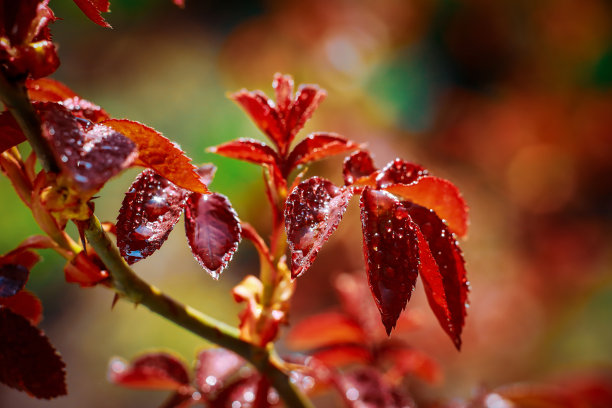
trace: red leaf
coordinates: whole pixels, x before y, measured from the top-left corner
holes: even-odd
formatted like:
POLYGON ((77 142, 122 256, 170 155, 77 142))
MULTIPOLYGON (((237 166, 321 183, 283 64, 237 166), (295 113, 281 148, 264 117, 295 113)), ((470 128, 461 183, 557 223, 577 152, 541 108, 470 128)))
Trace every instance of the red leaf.
POLYGON ((274 144, 282 150, 287 143, 284 136, 284 127, 280 120, 278 112, 273 105, 262 92, 258 91, 250 92, 246 90, 242 90, 229 96, 243 108, 260 130, 266 134, 274 144))
POLYGON ((358 146, 353 142, 333 133, 321 133, 313 133, 296 145, 290 154, 287 160, 287 164, 286 173, 288 173, 299 165, 318 160, 337 154, 342 153, 356 149, 358 146))
POLYGON ((12 310, 13 312, 22 316, 29 320, 31 324, 35 326, 39 324, 42 319, 42 305, 38 297, 26 290, 22 290, 13 296, 5 298, 0 297, 0 306, 2 305, 12 310))
POLYGON ((405 395, 398 389, 394 389, 384 382, 381 374, 372 368, 361 368, 345 375, 337 379, 336 383, 348 407, 353 408, 408 408, 415 407, 414 403, 409 397, 405 395))
POLYGON ((76 4, 90 20, 99 25, 103 27, 111 28, 110 24, 107 23, 101 15, 101 13, 105 12, 109 12, 110 8, 109 9, 110 4, 109 0, 73 0, 76 4))
POLYGON ((209 148, 210 152, 218 154, 227 157, 241 160, 261 165, 266 164, 278 167, 280 160, 274 150, 264 143, 254 139, 242 138, 218 146, 209 148))
POLYGON ((212 181, 216 172, 216 166, 212 164, 205 164, 199 167, 198 167, 196 171, 202 183, 208 186, 212 181))
POLYGON ((23 289, 29 277, 29 270, 25 266, 18 264, 5 264, 0 266, 0 298, 7 298, 13 296, 23 289))
POLYGON ((94 123, 98 123, 105 120, 110 119, 110 116, 99 106, 77 96, 66 99, 60 102, 76 117, 86 119, 94 123))
POLYGON ((66 282, 71 283, 77 283, 82 287, 91 287, 107 279, 109 275, 107 271, 101 268, 83 251, 74 257, 71 261, 67 262, 64 268, 65 278, 66 282))
POLYGON ((160 248, 179 219, 184 207, 187 196, 187 192, 150 169, 146 169, 135 180, 125 195, 116 225, 117 231, 117 244, 122 255, 130 265, 149 256, 160 248))
POLYGON ((149 127, 137 122, 124 119, 113 119, 102 122, 103 124, 116 130, 132 140, 136 145, 138 149, 138 159, 143 165, 152 169, 165 178, 177 185, 191 191, 205 194, 209 192, 198 176, 196 167, 191 164, 189 159, 177 145, 166 138, 160 133, 149 127))
POLYGON ((294 136, 301 130, 305 123, 310 119, 320 103, 324 100, 327 95, 326 92, 315 85, 300 85, 296 94, 295 99, 285 117, 285 124, 288 135, 289 134, 288 138, 285 142, 287 146, 290 144, 294 136))
POLYGON ((185 216, 185 227, 190 247, 195 258, 200 264, 214 279, 218 279, 222 271, 228 264, 237 248, 241 238, 241 231, 240 222, 228 199, 223 195, 216 193, 206 195, 193 193, 187 201, 185 216))
POLYGON ((343 172, 344 180, 346 185, 351 185, 355 183, 366 184, 374 187, 374 182, 364 183, 365 179, 367 178, 377 171, 372 158, 367 151, 360 150, 354 153, 345 159, 343 166, 343 172))
POLYGON ((421 263, 420 271, 429 303, 440 324, 453 341, 458 350, 461 346, 461 336, 466 310, 468 286, 462 254, 452 234, 436 214, 425 208, 406 202, 404 204, 413 220, 419 226, 419 247, 421 263))
POLYGON ((42 121, 42 134, 50 142, 56 161, 62 169, 82 191, 97 191, 112 177, 131 164, 136 157, 135 144, 123 135, 103 125, 96 125, 84 134, 74 116, 64 107, 55 103, 39 103, 37 105, 42 121))
POLYGON ((291 193, 286 200, 285 215, 285 224, 292 262, 292 277, 295 278, 305 272, 311 265, 320 249, 336 229, 345 212, 353 192, 350 188, 338 188, 328 181, 317 177, 313 177, 299 184, 291 193))
POLYGON ((386 187, 385 190, 399 197, 435 211, 439 218, 445 221, 449 228, 459 236, 462 237, 466 236, 468 225, 468 208, 466 203, 456 186, 446 180, 430 176, 425 176, 410 184, 406 185, 402 184, 393 184, 386 187))
POLYGON ((0 113, 0 153, 1 153, 21 143, 26 140, 26 138, 21 129, 12 115, 9 111, 5 111, 0 113))
POLYGON ((290 349, 299 351, 312 350, 339 344, 346 344, 350 343, 361 344, 365 343, 367 336, 359 325, 352 319, 342 313, 334 312, 327 312, 311 316, 303 320, 292 328, 286 339, 287 345, 290 349))
POLYGON ((289 75, 283 75, 277 72, 274 76, 273 83, 272 85, 275 91, 276 101, 276 105, 279 112, 285 112, 292 102, 293 97, 293 93, 294 83, 293 78, 289 75))
POLYGON ((428 173, 428 171, 419 165, 405 161, 401 159, 396 159, 386 165, 380 172, 376 178, 377 188, 384 188, 392 184, 409 184, 419 179, 428 173))
POLYGON ((412 293, 418 273, 419 257, 418 241, 416 234, 416 227, 410 218, 407 211, 400 202, 388 193, 371 189, 367 186, 361 197, 361 213, 363 237, 363 249, 366 262, 366 270, 371 291, 374 297, 387 333, 389 335, 412 293))
POLYGON ((390 380, 399 382, 408 374, 414 375, 425 381, 433 384, 438 383, 442 380, 442 372, 438 364, 430 357, 426 354, 413 348, 405 347, 392 347, 382 351, 382 358, 390 363, 391 367, 385 372, 385 377, 390 380))
POLYGON ((11 387, 25 392, 37 398, 51 399, 66 394, 64 363, 47 338, 42 332, 32 325, 23 317, 13 312, 6 307, 0 307, 0 381, 11 387))
POLYGON ((222 348, 206 349, 199 353, 196 364, 195 384, 203 393, 208 394, 216 392, 223 388, 227 385, 227 380, 236 373, 239 369, 245 365, 245 361, 240 357, 232 352, 222 348))
POLYGON ((368 365, 373 364, 374 358, 367 346, 362 345, 344 344, 318 350, 312 353, 312 357, 323 363, 329 367, 341 367, 356 364, 368 365))
POLYGON ((168 353, 159 352, 161 353, 150 353, 144 354, 132 360, 129 364, 119 358, 114 358, 109 362, 108 376, 109 380, 114 383, 125 387, 147 389, 172 390, 177 390, 190 383, 189 375, 185 364, 175 356, 168 353))
POLYGON ((227 387, 210 401, 210 408, 222 408, 236 406, 236 407, 265 408, 270 407, 272 403, 270 401, 278 402, 278 395, 274 390, 270 389, 266 380, 256 373, 249 376, 238 380, 227 387))
POLYGON ((33 101, 46 102, 61 102, 67 99, 78 97, 74 92, 61 82, 48 78, 40 78, 35 80, 29 79, 26 82, 29 98, 33 101))

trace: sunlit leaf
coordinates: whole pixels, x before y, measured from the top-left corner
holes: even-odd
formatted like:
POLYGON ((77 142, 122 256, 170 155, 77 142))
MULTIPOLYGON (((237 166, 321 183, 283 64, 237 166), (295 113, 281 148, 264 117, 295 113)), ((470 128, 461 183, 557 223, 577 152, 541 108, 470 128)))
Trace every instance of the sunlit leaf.
POLYGON ((185 226, 189 244, 195 258, 200 264, 214 279, 218 279, 222 271, 228 264, 237 248, 241 238, 241 231, 240 222, 228 199, 223 195, 216 193, 206 195, 195 193, 188 198, 185 213, 185 226))
POLYGON ((206 394, 216 392, 225 387, 228 380, 245 364, 245 360, 229 350, 221 348, 214 348, 205 350, 199 353, 196 364, 195 383, 198 388, 206 394))
POLYGON ((379 310, 384 325, 388 336, 410 297, 415 285, 418 272, 419 260, 418 240, 415 231, 416 227, 410 218, 407 211, 396 198, 385 192, 371 189, 367 186, 361 197, 361 213, 363 237, 363 249, 366 260, 366 269, 369 285, 379 310))
POLYGON ((439 218, 445 221, 449 228, 459 236, 462 237, 466 235, 468 226, 468 209, 464 199, 456 186, 446 180, 440 178, 429 176, 425 176, 410 184, 391 184, 384 189, 399 197, 403 200, 407 200, 435 211, 439 218))
POLYGON ((350 188, 338 188, 328 181, 317 177, 313 177, 299 184, 291 193, 286 200, 285 213, 285 224, 289 246, 291 251, 292 273, 293 278, 299 276, 309 268, 322 246, 336 229, 343 216, 353 192, 350 188))
POLYGON ((111 28, 111 26, 104 19, 101 15, 101 13, 110 12, 110 0, 73 0, 76 4, 90 20, 99 25, 103 27, 111 28))
POLYGON ((294 83, 293 78, 289 75, 283 75, 279 73, 275 73, 273 81, 273 87, 275 91, 276 101, 276 105, 279 112, 285 112, 292 102, 293 97, 293 93, 294 83))
POLYGON ((296 93, 294 102, 292 103, 288 112, 285 118, 285 125, 290 138, 285 143, 289 145, 294 136, 300 131, 306 122, 310 119, 320 103, 326 98, 327 94, 326 92, 315 85, 300 85, 296 93))
POLYGON ((102 122, 104 125, 112 128, 121 133, 130 139, 136 144, 138 152, 138 160, 141 164, 154 170, 159 174, 179 186, 194 192, 203 193, 208 193, 207 189, 200 179, 195 166, 190 163, 190 160, 177 145, 166 138, 160 133, 155 130, 140 123, 124 119, 113 119, 102 122))
POLYGON ((94 123, 97 123, 109 119, 110 117, 106 111, 105 111, 99 106, 77 96, 75 97, 66 99, 60 102, 65 107, 76 117, 88 120, 94 123))
POLYGON ((59 81, 48 78, 41 78, 34 80, 30 79, 26 81, 26 85, 29 97, 32 101, 45 102, 61 102, 67 99, 78 97, 78 95, 65 85, 59 81))
POLYGON ((111 382, 126 387, 146 389, 176 390, 190 383, 189 375, 185 364, 178 358, 172 354, 160 352, 161 353, 146 353, 134 359, 128 363, 119 358, 114 358, 110 360, 108 371, 108 377, 111 382))
POLYGON ((261 131, 265 133, 275 145, 282 149, 286 144, 284 133, 284 128, 277 111, 269 102, 267 98, 262 92, 258 91, 251 92, 242 90, 229 96, 242 107, 261 131))
POLYGON ((117 232, 117 244, 123 257, 131 264, 147 257, 160 248, 179 219, 184 207, 188 192, 177 186, 152 170, 146 169, 135 180, 125 195, 116 224, 117 232))
MULTIPOLYGON (((367 151, 361 150, 352 154, 344 160, 343 167, 343 173, 345 184, 350 185, 362 181, 372 175, 377 170, 370 154, 367 151)), ((374 183, 371 182, 367 185, 374 187, 374 183)))
POLYGON ((399 159, 395 159, 384 167, 376 177, 377 188, 384 188, 392 184, 409 184, 417 180, 425 175, 427 175, 428 171, 419 165, 399 159))
POLYGON ((318 313, 301 321, 291 328, 286 340, 289 348, 299 351, 312 350, 337 344, 346 344, 350 343, 361 344, 366 342, 367 335, 359 325, 351 318, 341 313, 335 312, 318 313))
POLYGON ((107 279, 109 276, 108 272, 95 263, 83 250, 64 266, 65 279, 67 283, 76 283, 83 287, 88 287, 93 286, 107 279))
POLYGON ((22 290, 13 296, 4 298, 0 297, 0 304, 12 310, 13 312, 22 316, 29 320, 31 324, 35 326, 39 324, 42 319, 42 305, 38 297, 26 290, 22 290))
POLYGON ((34 397, 46 399, 54 398, 66 394, 64 363, 47 338, 40 330, 30 324, 26 318, 11 311, 8 307, 0 306, 0 381, 10 387, 26 392, 34 397))
POLYGON ((257 164, 267 164, 275 166, 279 166, 280 159, 274 150, 264 143, 254 139, 242 138, 221 145, 209 148, 208 151, 224 156, 257 164))
POLYGON ((333 133, 327 133, 319 132, 310 135, 296 145, 288 157, 286 166, 286 172, 288 173, 295 168, 300 165, 325 158, 334 155, 350 151, 359 147, 353 142, 333 133))

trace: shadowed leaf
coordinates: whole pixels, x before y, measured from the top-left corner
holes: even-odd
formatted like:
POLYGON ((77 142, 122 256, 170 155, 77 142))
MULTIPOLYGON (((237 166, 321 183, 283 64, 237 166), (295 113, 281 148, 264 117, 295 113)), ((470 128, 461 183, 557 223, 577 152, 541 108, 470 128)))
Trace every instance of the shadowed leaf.
POLYGON ((6 298, 14 295, 24 288, 29 276, 29 271, 25 266, 17 264, 5 264, 0 266, 0 298, 6 298))
POLYGON ((296 145, 290 154, 287 160, 287 165, 286 172, 288 173, 295 168, 300 165, 325 158, 334 155, 356 149, 358 146, 353 142, 333 133, 321 133, 313 133, 296 145))
MULTIPOLYGON (((352 154, 344 160, 343 167, 343 173, 345 184, 350 185, 361 181, 363 184, 364 179, 370 176, 377 171, 372 158, 370 154, 366 151, 361 150, 352 154)), ((375 183, 371 182, 367 184, 373 187, 375 183)))
POLYGON ((13 312, 7 307, 0 306, 0 381, 12 388, 24 391, 37 398, 50 399, 66 394, 64 363, 44 334, 30 323, 26 318, 13 312))
POLYGON ((13 311, 13 312, 22 316, 29 320, 31 324, 35 326, 39 324, 42 319, 42 305, 38 297, 26 290, 22 290, 13 296, 5 298, 0 297, 0 305, 4 305, 13 311))
POLYGON ((21 129, 12 115, 9 111, 5 111, 0 113, 0 153, 1 153, 25 141, 26 138, 21 129))
POLYGON ((138 176, 125 195, 116 225, 117 231, 117 244, 123 257, 131 264, 147 257, 160 248, 179 219, 184 207, 187 196, 187 192, 150 169, 146 169, 138 176))
POLYGON ((245 362, 241 357, 230 351, 222 348, 215 348, 205 350, 199 353, 196 364, 195 384, 200 390, 206 394, 218 391, 226 386, 228 379, 236 373, 240 368, 244 366, 245 362))
POLYGON ((101 13, 109 12, 110 0, 73 0, 76 4, 90 20, 99 25, 103 27, 111 28, 111 26, 104 19, 101 15, 101 13))
POLYGON ((291 251, 292 273, 293 278, 302 274, 310 267, 320 249, 336 229, 345 212, 353 192, 350 188, 338 188, 328 181, 317 177, 313 177, 299 184, 291 193, 287 199, 285 210, 285 224, 289 246, 291 251))
POLYGON ((200 264, 214 279, 218 279, 222 271, 228 264, 237 248, 241 238, 241 231, 240 222, 228 199, 223 195, 215 193, 205 195, 194 192, 187 201, 185 216, 185 226, 189 244, 195 258, 200 264))
POLYGON ((167 353, 150 353, 144 354, 134 359, 129 363, 119 358, 112 358, 109 364, 108 375, 109 380, 114 383, 125 387, 147 389, 172 390, 176 390, 190 383, 189 375, 185 364, 175 356, 167 353))
POLYGON ((336 384, 347 406, 351 408, 411 408, 415 407, 414 402, 399 389, 394 389, 384 381, 382 375, 372 368, 361 368, 340 377, 336 380, 336 384))
POLYGON ((423 380, 433 384, 438 383, 442 380, 443 375, 440 366, 430 357, 426 354, 418 350, 406 346, 402 347, 393 347, 382 350, 382 359, 388 362, 391 365, 384 376, 388 379, 394 380, 398 382, 408 374, 413 375, 423 380))
POLYGON ((101 123, 112 128, 121 133, 130 139, 136 144, 138 152, 137 164, 141 164, 154 170, 159 174, 179 186, 194 192, 203 193, 209 192, 197 173, 197 168, 189 162, 191 161, 178 146, 166 138, 160 133, 155 130, 140 123, 124 119, 112 119, 101 123))

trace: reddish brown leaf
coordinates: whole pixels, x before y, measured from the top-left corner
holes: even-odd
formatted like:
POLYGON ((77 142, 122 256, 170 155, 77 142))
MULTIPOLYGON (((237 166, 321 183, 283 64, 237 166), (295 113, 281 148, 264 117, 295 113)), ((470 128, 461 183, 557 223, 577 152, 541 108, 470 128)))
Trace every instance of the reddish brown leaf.
POLYGON ((278 167, 280 160, 274 150, 264 143, 254 139, 242 138, 218 146, 209 148, 209 151, 223 156, 241 160, 261 165, 266 164, 278 167))
POLYGON ((3 111, 5 112, 0 113, 0 153, 1 153, 25 141, 26 138, 13 116, 7 111, 3 111))
POLYGON ((327 133, 319 132, 310 135, 296 145, 290 154, 287 160, 286 171, 287 174, 296 167, 303 164, 318 160, 334 155, 350 151, 359 147, 353 142, 333 133, 327 133))
POLYGON ((239 369, 245 365, 245 361, 240 357, 231 351, 222 348, 206 349, 199 353, 196 364, 195 385, 205 394, 215 393, 226 386, 228 381, 239 369))
POLYGON ((406 209, 391 195, 385 192, 371 189, 367 186, 361 197, 361 213, 363 237, 363 248, 369 285, 377 305, 386 330, 389 335, 412 293, 418 273, 419 257, 418 240, 416 234, 416 227, 410 218, 406 209))
POLYGON ((293 138, 302 128, 306 122, 310 119, 320 103, 324 100, 327 95, 326 92, 315 85, 301 85, 298 90, 295 96, 295 99, 285 117, 286 132, 288 133, 288 138, 285 142, 287 146, 290 144, 293 138))
POLYGON ((179 219, 184 207, 188 192, 177 186, 152 170, 146 169, 138 176, 125 195, 116 225, 117 231, 117 244, 123 257, 131 264, 147 257, 160 248, 179 219))
MULTIPOLYGON (((362 183, 364 179, 372 175, 377 171, 372 158, 367 151, 360 150, 351 155, 344 160, 343 171, 344 180, 346 185, 351 185, 358 182, 362 183)), ((374 186, 374 183, 370 182, 368 185, 374 186)))
POLYGON ((311 265, 320 249, 336 229, 343 216, 353 192, 350 188, 338 188, 328 181, 317 177, 313 177, 299 184, 291 193, 286 200, 285 215, 285 224, 292 262, 292 277, 295 278, 305 272, 311 265))
POLYGON ((0 298, 5 298, 13 296, 18 292, 23 289, 29 277, 29 271, 25 266, 18 264, 5 264, 0 266, 0 298))
POLYGON ((125 387, 146 389, 175 390, 181 388, 190 383, 189 375, 185 364, 177 357, 168 353, 161 352, 159 353, 150 353, 144 354, 134 359, 129 363, 119 358, 112 358, 109 364, 108 375, 109 380, 114 383, 125 387))
POLYGON ((76 4, 90 20, 99 25, 103 27, 111 28, 111 26, 104 19, 101 15, 101 13, 109 12, 110 0, 73 0, 76 4))
POLYGON ((66 99, 60 102, 76 117, 81 118, 96 123, 109 119, 111 117, 101 107, 77 96, 66 99))
POLYGON ((97 191, 112 177, 131 164, 136 156, 136 145, 123 135, 103 125, 95 125, 84 134, 75 117, 64 107, 55 103, 38 103, 37 107, 42 121, 42 134, 50 143, 57 162, 64 173, 72 179, 76 186, 83 191, 97 191))
POLYGON ((312 350, 339 344, 345 344, 352 343, 361 344, 366 342, 367 335, 364 333, 362 328, 351 318, 341 313, 335 312, 327 312, 311 316, 303 320, 292 328, 286 339, 288 347, 293 350, 299 351, 312 350))
POLYGON ((4 298, 0 297, 0 306, 2 305, 7 307, 13 311, 13 312, 22 316, 29 320, 31 324, 35 326, 39 324, 42 319, 42 305, 38 297, 26 290, 22 290, 13 296, 4 298))
POLYGON ((276 105, 279 112, 285 112, 292 102, 293 97, 293 93, 294 83, 293 78, 289 75, 283 75, 279 73, 275 73, 273 81, 273 87, 275 91, 276 101, 276 105))
POLYGON ((227 387, 210 401, 209 407, 214 408, 237 407, 254 408, 267 408, 271 406, 279 400, 278 394, 270 388, 266 380, 259 375, 254 373, 247 377, 238 380, 227 387))
POLYGON ((193 193, 187 201, 185 216, 185 226, 189 244, 195 258, 200 264, 214 279, 218 279, 222 271, 228 264, 237 248, 241 238, 241 231, 240 222, 237 215, 228 199, 223 195, 216 193, 206 195, 193 193))
POLYGON ((59 102, 79 96, 61 82, 48 78, 40 78, 35 80, 29 78, 26 82, 29 98, 33 101, 44 102, 59 102))
POLYGON ((466 313, 468 286, 462 254, 452 234, 440 219, 431 211, 423 207, 404 202, 410 216, 417 225, 423 237, 419 236, 419 248, 421 260, 420 272, 429 303, 440 324, 453 341, 458 350, 461 346, 461 334, 466 313))
POLYGON ((26 247, 23 242, 20 246, 4 255, 0 255, 0 265, 13 264, 20 265, 24 267, 28 270, 32 269, 33 266, 40 261, 40 256, 35 252, 26 247))
POLYGON ((277 111, 273 105, 262 92, 258 91, 250 92, 246 90, 242 90, 230 96, 230 97, 243 108, 260 130, 266 134, 274 144, 282 150, 282 146, 286 145, 284 134, 284 128, 277 111))
POLYGON ((10 387, 26 392, 34 397, 48 399, 57 397, 66 394, 64 363, 47 338, 40 330, 30 324, 27 319, 11 311, 8 307, 0 306, 0 381, 10 387))
POLYGON ((71 283, 76 283, 83 287, 91 287, 107 279, 109 275, 107 271, 101 268, 83 251, 74 257, 71 261, 67 262, 64 268, 65 278, 66 282, 71 283))
POLYGON ((371 365, 374 361, 374 357, 368 347, 364 345, 344 344, 317 350, 311 353, 311 357, 315 358, 329 367, 342 367, 354 364, 371 365))
POLYGON ((102 122, 104 125, 112 128, 121 133, 130 139, 136 144, 138 151, 138 159, 143 165, 152 169, 165 178, 169 180, 178 186, 194 192, 203 193, 208 193, 207 189, 200 179, 196 167, 191 164, 189 159, 177 145, 166 138, 160 133, 149 127, 137 122, 124 119, 112 119, 102 122))
POLYGON ((409 184, 419 179, 428 173, 428 171, 419 165, 399 159, 395 159, 395 160, 387 164, 380 172, 376 178, 377 188, 384 188, 392 184, 409 184))
POLYGON ((408 185, 400 184, 393 184, 386 187, 385 190, 399 197, 403 200, 407 200, 424 207, 435 211, 439 218, 446 222, 449 228, 460 237, 466 236, 468 225, 468 208, 466 203, 458 189, 453 184, 446 180, 430 176, 425 176, 408 185))
POLYGON ((395 382, 400 382, 405 376, 410 374, 430 383, 439 383, 442 379, 442 372, 440 366, 430 357, 426 354, 418 350, 405 346, 403 347, 393 347, 382 350, 382 359, 388 362, 390 366, 385 375, 386 378, 395 382))
POLYGON ((201 166, 196 170, 196 171, 200 178, 201 182, 207 186, 211 183, 213 179, 216 172, 216 166, 212 164, 205 164, 201 166))
POLYGON ((414 402, 406 395, 398 389, 394 389, 385 383, 380 373, 372 368, 361 368, 338 378, 336 384, 348 407, 353 408, 410 408, 415 407, 414 402))

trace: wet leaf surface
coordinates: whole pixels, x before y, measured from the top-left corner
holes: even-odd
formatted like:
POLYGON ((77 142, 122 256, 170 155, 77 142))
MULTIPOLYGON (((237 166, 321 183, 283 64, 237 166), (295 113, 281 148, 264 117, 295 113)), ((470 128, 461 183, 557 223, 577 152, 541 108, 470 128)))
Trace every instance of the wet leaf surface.
POLYGON ((61 102, 67 99, 78 97, 78 95, 61 82, 48 78, 40 78, 35 80, 30 79, 26 81, 26 85, 29 97, 32 101, 45 102, 61 102))
POLYGON ((99 25, 103 27, 111 28, 111 26, 104 19, 101 15, 101 13, 110 12, 110 0, 73 0, 76 4, 90 20, 99 25))
POLYGON ((296 145, 290 154, 287 160, 286 169, 287 174, 298 166, 304 164, 338 154, 350 151, 359 148, 357 144, 336 134, 319 132, 310 135, 296 145))
POLYGON ((294 137, 303 127, 306 122, 310 119, 320 103, 326 98, 327 94, 326 92, 315 85, 300 85, 296 93, 294 102, 293 102, 285 115, 285 124, 288 137, 285 141, 286 146, 290 145, 294 137))
POLYGON ((406 408, 415 407, 414 403, 411 399, 398 389, 394 389, 385 383, 380 373, 372 368, 360 368, 341 377, 337 380, 337 386, 343 397, 348 407, 353 408, 406 408))
POLYGON ((150 353, 144 354, 134 359, 129 363, 119 358, 113 358, 109 364, 108 377, 110 381, 116 384, 127 387, 147 389, 172 390, 176 390, 190 383, 189 375, 185 364, 178 358, 172 354, 160 352, 161 353, 150 353))
POLYGON ((370 154, 366 151, 361 150, 352 154, 344 160, 343 167, 343 172, 344 180, 346 185, 351 185, 371 175, 377 171, 372 158, 370 154))
POLYGON ((246 364, 245 360, 234 353, 228 350, 222 348, 206 349, 199 353, 196 364, 195 384, 204 394, 214 393, 220 390, 226 386, 231 377, 235 375, 238 370, 246 364))
POLYGON ((377 188, 384 188, 392 184, 409 184, 417 180, 426 175, 427 175, 428 171, 419 165, 399 159, 395 159, 384 167, 380 172, 376 178, 377 188))
POLYGON ((245 90, 242 90, 230 96, 232 99, 245 110, 259 129, 268 136, 275 145, 280 148, 286 144, 283 124, 280 119, 277 111, 265 95, 259 91, 250 92, 245 90))

